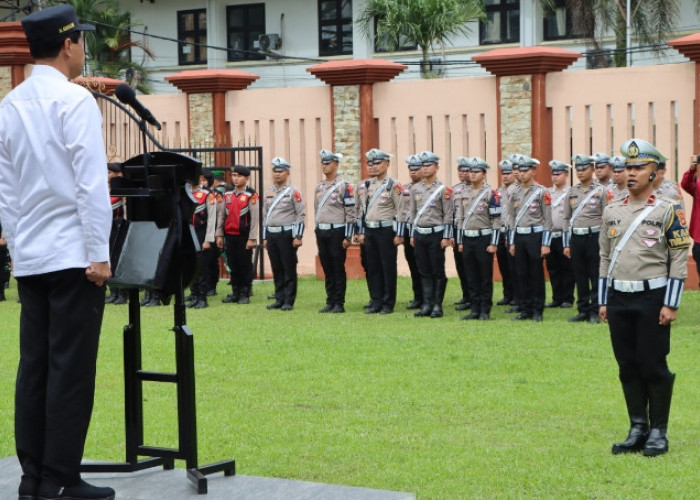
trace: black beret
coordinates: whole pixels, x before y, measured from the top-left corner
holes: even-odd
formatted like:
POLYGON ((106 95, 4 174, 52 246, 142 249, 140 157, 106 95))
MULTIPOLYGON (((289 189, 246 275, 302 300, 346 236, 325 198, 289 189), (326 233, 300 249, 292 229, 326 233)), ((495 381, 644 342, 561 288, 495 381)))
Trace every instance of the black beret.
POLYGON ((251 172, 249 168, 241 165, 235 165, 233 169, 234 172, 245 177, 249 177, 251 172))
POLYGON ((83 31, 95 31, 95 27, 88 24, 80 24, 74 6, 63 4, 43 9, 33 13, 21 20, 24 31, 30 44, 51 44, 62 41, 74 32, 83 31))

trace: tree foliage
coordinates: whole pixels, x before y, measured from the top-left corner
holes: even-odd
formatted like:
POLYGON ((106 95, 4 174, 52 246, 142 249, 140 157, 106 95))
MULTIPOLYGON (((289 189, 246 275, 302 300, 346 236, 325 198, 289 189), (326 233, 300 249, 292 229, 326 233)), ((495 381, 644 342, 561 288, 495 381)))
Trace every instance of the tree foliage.
POLYGON ((368 1, 358 20, 369 39, 376 18, 377 22, 375 41, 393 50, 401 43, 418 45, 422 54, 422 70, 429 68, 429 53, 436 44, 445 44, 456 36, 470 33, 469 22, 483 17, 483 6, 481 0, 368 0, 368 1))

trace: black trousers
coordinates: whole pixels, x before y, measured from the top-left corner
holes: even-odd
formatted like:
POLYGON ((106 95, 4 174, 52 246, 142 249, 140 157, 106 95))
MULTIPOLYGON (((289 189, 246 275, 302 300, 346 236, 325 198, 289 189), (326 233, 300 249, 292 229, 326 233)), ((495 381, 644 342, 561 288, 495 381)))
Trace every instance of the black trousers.
POLYGON ((493 254, 487 252, 486 249, 490 244, 491 238, 490 234, 476 237, 464 237, 463 242, 463 265, 466 273, 472 305, 471 310, 476 313, 490 313, 492 307, 493 297, 493 254))
POLYGON ((599 266, 600 259, 599 252, 599 235, 596 233, 585 235, 571 235, 571 257, 577 293, 577 308, 580 313, 588 314, 593 313, 597 314, 598 310, 598 288, 599 266))
POLYGON ((659 382, 668 378, 671 374, 668 368, 666 357, 670 351, 670 325, 661 326, 658 320, 660 311, 663 306, 665 287, 660 289, 635 293, 626 293, 609 290, 607 309, 607 315, 613 351, 619 367, 619 378, 623 383, 641 379, 649 383, 659 382))
POLYGON ((288 230, 277 233, 267 233, 267 249, 273 273, 273 277, 275 286, 275 293, 277 302, 294 306, 297 292, 297 250, 293 245, 292 230, 288 230))
POLYGON ((365 252, 368 286, 373 307, 393 309, 396 302, 397 262, 397 247, 392 243, 396 233, 392 227, 384 227, 380 228, 365 228, 365 252))
POLYGON ((458 276, 462 293, 462 298, 466 299, 469 302, 471 302, 471 288, 469 285, 469 276, 465 269, 464 260, 462 253, 458 249, 456 245, 453 249, 453 255, 458 276))
POLYGON ((513 300, 516 296, 514 289, 514 273, 515 269, 514 262, 514 258, 508 253, 508 243, 504 232, 501 235, 501 240, 498 245, 496 254, 499 270, 502 278, 503 294, 503 298, 509 301, 513 300), (514 264, 510 264, 512 260, 514 264))
POLYGON ((563 254, 563 237, 559 237, 551 239, 550 253, 546 259, 546 263, 549 274, 552 291, 552 302, 559 304, 566 302, 572 304, 574 301, 574 275, 571 260, 563 254))
POLYGON ((342 247, 345 239, 345 227, 340 227, 327 230, 315 229, 316 237, 320 262, 325 275, 326 305, 344 305, 345 301, 346 287, 347 280, 345 267, 346 255, 346 249, 342 247))
POLYGON ((252 249, 246 249, 246 245, 249 238, 248 234, 235 235, 231 234, 224 234, 227 263, 230 270, 230 281, 231 285, 239 289, 244 288, 249 288, 252 286, 253 276, 252 249))
POLYGON ((407 227, 404 231, 403 247, 404 255, 409 267, 412 284, 413 298, 419 302, 422 302, 423 296, 420 274, 416 263, 414 246, 413 248, 410 244, 410 232, 407 227))
POLYGON ((437 233, 426 234, 414 233, 415 254, 417 266, 422 280, 432 280, 432 289, 437 292, 437 286, 439 281, 446 280, 445 267, 445 251, 441 246, 441 242, 443 233, 441 231, 437 233))
POLYGON ((527 315, 542 314, 545 300, 545 288, 543 264, 541 255, 542 233, 534 233, 530 234, 515 234, 515 260, 518 283, 517 291, 519 295, 518 302, 522 313, 527 315))
POLYGON ((5 283, 9 282, 11 274, 11 260, 9 252, 7 245, 0 245, 0 287, 4 287, 5 283))
POLYGON ((77 484, 80 479, 79 469, 93 407, 97 352, 104 307, 105 286, 98 287, 85 277, 85 269, 69 269, 40 275, 17 278, 21 306, 20 323, 20 360, 17 374, 15 400, 15 435, 17 454, 24 473, 35 478, 47 478, 58 484, 70 486, 77 484))

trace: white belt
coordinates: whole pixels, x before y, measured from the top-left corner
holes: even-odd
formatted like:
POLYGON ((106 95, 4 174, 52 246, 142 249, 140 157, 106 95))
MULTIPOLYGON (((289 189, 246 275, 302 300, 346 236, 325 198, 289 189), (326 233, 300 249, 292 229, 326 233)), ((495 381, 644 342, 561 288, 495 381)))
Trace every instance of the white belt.
POLYGON ((505 226, 502 226, 499 230, 500 233, 506 233, 507 229, 505 226))
POLYGON ((476 237, 490 235, 494 232, 493 231, 492 229, 485 229, 481 230, 464 230, 462 234, 466 237, 476 237))
POLYGON ((531 227, 516 227, 516 233, 519 234, 524 234, 539 233, 543 231, 545 227, 541 226, 533 226, 531 227))
POLYGON ((600 231, 600 226, 595 226, 593 227, 572 228, 572 233, 575 235, 586 235, 590 234, 599 233, 600 231))
POLYGON ((393 226, 394 222, 392 221, 365 221, 365 227, 368 228, 381 228, 393 226))
POLYGON ((345 223, 318 223, 317 225, 317 229, 324 230, 328 230, 340 228, 344 228, 345 227, 345 223))
POLYGON ((558 238, 562 237, 562 231, 552 231, 551 234, 552 238, 558 238))
POLYGON ((274 233, 279 233, 285 231, 290 231, 293 229, 293 225, 286 225, 284 226, 267 226, 267 232, 274 233))
POLYGON ((430 234, 444 231, 444 225, 439 225, 441 226, 437 226, 429 228, 423 228, 416 226, 413 229, 420 234, 430 234))
POLYGON ((627 293, 640 292, 647 290, 652 290, 664 287, 667 283, 667 277, 654 278, 654 279, 638 281, 613 280, 612 285, 614 290, 627 293))

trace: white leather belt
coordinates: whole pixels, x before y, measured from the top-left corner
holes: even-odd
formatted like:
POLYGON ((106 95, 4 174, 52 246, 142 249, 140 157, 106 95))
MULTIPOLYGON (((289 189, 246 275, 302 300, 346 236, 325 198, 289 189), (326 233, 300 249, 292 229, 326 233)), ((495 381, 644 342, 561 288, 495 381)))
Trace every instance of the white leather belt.
POLYGON ((444 231, 444 225, 439 225, 441 226, 437 226, 429 228, 423 228, 416 226, 413 229, 420 234, 430 234, 444 231))
POLYGON ((324 230, 328 230, 340 228, 344 228, 345 227, 345 223, 318 223, 317 225, 317 229, 324 230))
POLYGON ((286 225, 284 226, 267 226, 267 232, 274 233, 279 233, 285 231, 290 231, 293 229, 293 225, 286 225))
POLYGON ((365 221, 365 227, 374 229, 375 228, 381 228, 393 226, 394 222, 392 221, 365 221))
POLYGON ((551 234, 552 238, 558 238, 562 237, 562 231, 552 231, 551 234))
POLYGON ((533 226, 531 227, 516 227, 516 233, 519 234, 526 234, 539 233, 543 231, 545 227, 541 226, 533 226))
POLYGON ((500 233, 506 233, 507 229, 505 226, 502 226, 499 230, 500 233))
POLYGON ((667 277, 654 278, 654 279, 638 281, 614 280, 613 279, 612 286, 614 290, 627 293, 639 292, 657 289, 666 286, 667 282, 667 277))
POLYGON ((462 234, 466 237, 476 237, 490 235, 493 233, 493 229, 484 229, 480 230, 464 230, 462 234))
POLYGON ((572 228, 572 233, 575 235, 586 235, 590 234, 599 233, 600 231, 600 226, 595 226, 593 227, 572 228))

